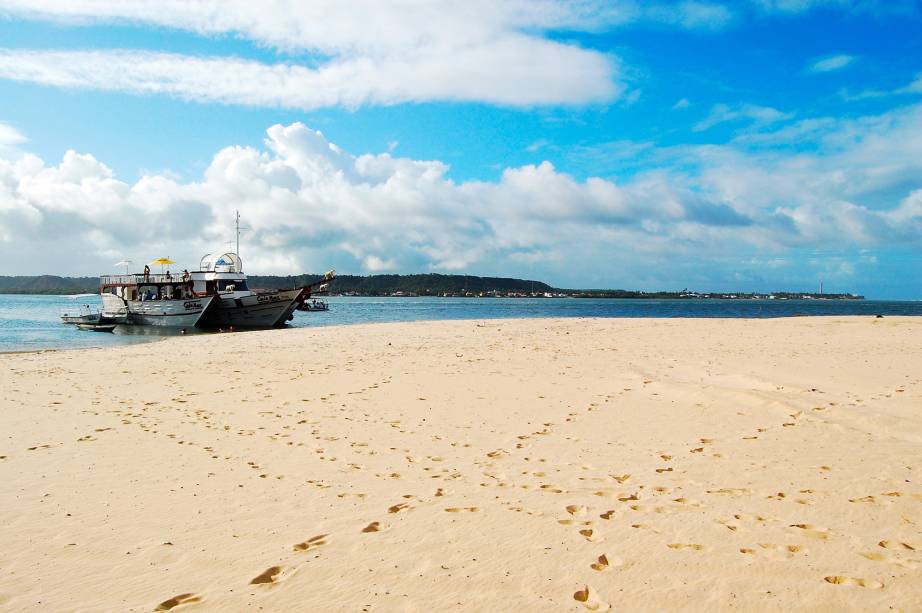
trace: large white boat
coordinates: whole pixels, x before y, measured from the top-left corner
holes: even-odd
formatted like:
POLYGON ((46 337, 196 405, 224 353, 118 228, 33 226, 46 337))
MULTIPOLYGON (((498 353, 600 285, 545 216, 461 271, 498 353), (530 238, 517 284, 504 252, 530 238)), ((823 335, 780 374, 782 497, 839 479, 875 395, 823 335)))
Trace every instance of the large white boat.
POLYGON ((188 281, 174 275, 166 274, 127 274, 123 275, 105 275, 100 278, 100 293, 103 305, 103 317, 130 324, 165 326, 189 328, 197 325, 214 300, 214 296, 193 294, 188 281))
MULTIPOLYGON (((293 319, 295 310, 302 308, 314 288, 323 289, 335 277, 335 271, 328 272, 319 281, 291 289, 277 290, 253 290, 249 288, 247 276, 243 272, 242 260, 236 252, 226 252, 217 255, 207 254, 200 261, 199 270, 191 272, 185 271, 180 275, 162 274, 151 274, 146 266, 144 274, 105 275, 100 278, 100 292, 103 304, 102 316, 121 323, 158 326, 219 328, 278 327, 293 319)), ((157 264, 176 264, 166 257, 151 262, 157 264)), ((239 214, 237 218, 239 240, 239 214)))
MULTIPOLYGON (((235 253, 228 252, 221 254, 207 254, 201 260, 198 271, 190 273, 193 292, 197 295, 215 296, 215 302, 204 315, 199 325, 203 327, 275 327, 283 325, 294 317, 294 312, 311 294, 312 284, 297 288, 281 290, 250 290, 247 277, 243 272, 242 259, 235 253)), ((323 277, 327 281, 333 277, 331 273, 323 277)))

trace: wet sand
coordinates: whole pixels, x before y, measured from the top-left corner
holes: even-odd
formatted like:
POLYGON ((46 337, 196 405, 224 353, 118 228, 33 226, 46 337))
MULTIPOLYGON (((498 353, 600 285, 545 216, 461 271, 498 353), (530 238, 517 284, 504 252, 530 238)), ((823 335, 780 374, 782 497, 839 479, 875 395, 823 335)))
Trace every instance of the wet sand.
POLYGON ((7 610, 99 611, 374 610, 725 610, 919 610, 922 598, 922 318, 852 318, 762 320, 540 319, 391 324, 194 336, 108 349, 0 355, 0 608, 7 610))

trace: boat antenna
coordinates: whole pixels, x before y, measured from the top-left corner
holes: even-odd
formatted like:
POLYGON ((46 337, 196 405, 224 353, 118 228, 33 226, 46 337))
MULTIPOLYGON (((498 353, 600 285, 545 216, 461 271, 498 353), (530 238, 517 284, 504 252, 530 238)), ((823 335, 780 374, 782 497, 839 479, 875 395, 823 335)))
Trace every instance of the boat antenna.
POLYGON ((245 226, 240 226, 240 221, 241 217, 239 211, 240 210, 235 210, 235 217, 236 239, 236 250, 235 252, 238 257, 240 257, 240 249, 239 244, 240 238, 240 234, 242 230, 248 230, 249 228, 245 226))

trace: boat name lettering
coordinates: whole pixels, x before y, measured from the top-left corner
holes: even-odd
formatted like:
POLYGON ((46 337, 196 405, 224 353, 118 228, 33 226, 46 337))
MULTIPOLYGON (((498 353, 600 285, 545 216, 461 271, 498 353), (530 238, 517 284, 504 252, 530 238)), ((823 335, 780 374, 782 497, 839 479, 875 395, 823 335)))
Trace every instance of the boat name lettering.
POLYGON ((194 310, 201 309, 201 305, 199 301, 186 301, 183 305, 184 309, 189 310, 194 310))
POLYGON ((257 297, 257 302, 261 303, 266 302, 276 302, 280 300, 277 295, 261 295, 257 297))

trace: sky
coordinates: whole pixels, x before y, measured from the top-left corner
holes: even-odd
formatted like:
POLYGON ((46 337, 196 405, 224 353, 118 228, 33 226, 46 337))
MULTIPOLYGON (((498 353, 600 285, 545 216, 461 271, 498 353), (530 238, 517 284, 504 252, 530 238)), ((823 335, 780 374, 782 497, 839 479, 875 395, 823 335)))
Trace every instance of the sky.
POLYGON ((344 274, 440 272, 538 279, 558 287, 720 291, 811 291, 852 292, 883 299, 922 300, 922 2, 905 0, 660 0, 463 0, 321 1, 315 0, 0 0, 0 275, 97 275, 116 271, 115 262, 129 258, 136 266, 165 255, 192 270, 204 254, 233 246, 235 210, 242 216, 241 257, 251 274, 294 274, 335 269, 344 274))

